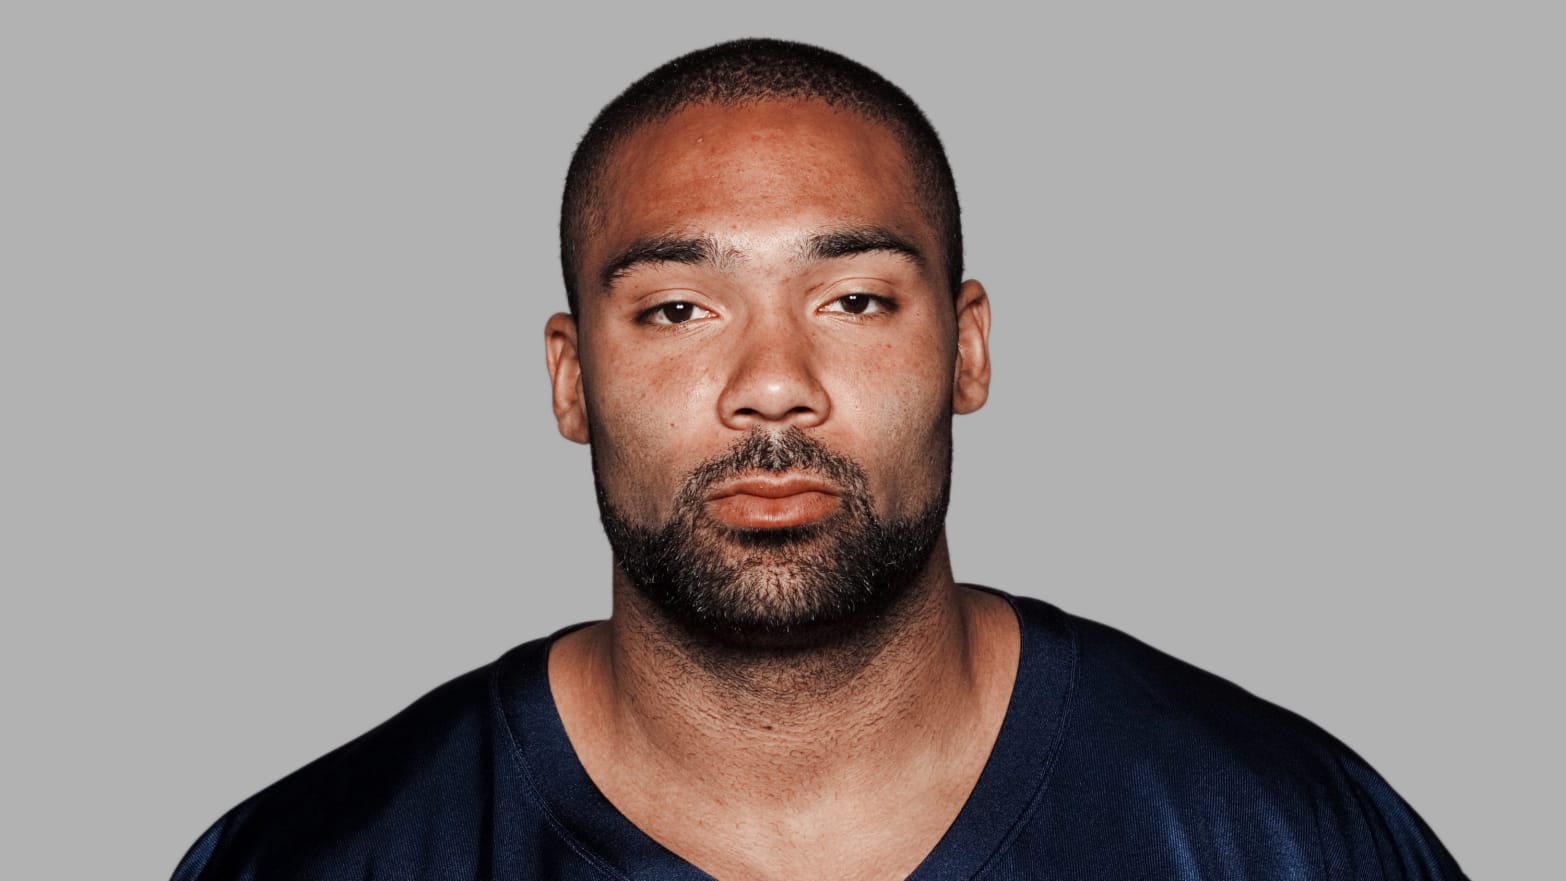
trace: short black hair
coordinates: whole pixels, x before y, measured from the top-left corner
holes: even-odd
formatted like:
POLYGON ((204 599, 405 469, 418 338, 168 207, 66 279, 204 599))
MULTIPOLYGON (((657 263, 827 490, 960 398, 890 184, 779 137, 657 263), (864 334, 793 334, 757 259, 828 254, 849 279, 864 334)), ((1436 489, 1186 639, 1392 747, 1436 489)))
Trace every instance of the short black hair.
POLYGON ((852 110, 888 127, 903 147, 915 178, 916 191, 941 243, 943 264, 954 297, 961 285, 963 264, 959 201, 949 163, 938 135, 921 110, 905 92, 871 69, 839 54, 812 45, 772 39, 740 39, 694 51, 666 63, 638 80, 601 110, 576 148, 567 174, 560 219, 561 262, 570 310, 577 314, 579 264, 585 239, 602 222, 604 170, 613 151, 638 129, 696 103, 742 104, 765 100, 813 99, 852 110))

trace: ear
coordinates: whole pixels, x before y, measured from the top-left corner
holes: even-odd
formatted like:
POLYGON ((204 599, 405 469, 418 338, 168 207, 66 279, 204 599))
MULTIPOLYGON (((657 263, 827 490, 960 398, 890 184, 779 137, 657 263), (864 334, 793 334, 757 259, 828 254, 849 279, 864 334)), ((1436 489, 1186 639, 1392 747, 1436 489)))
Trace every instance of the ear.
POLYGON ((569 440, 584 444, 588 443, 589 437, 578 344, 578 328, 576 320, 568 313, 556 313, 547 320, 545 332, 546 364, 550 376, 553 408, 560 433, 569 440))
POLYGON ((988 297, 982 285, 975 280, 968 280, 961 286, 956 303, 957 331, 957 354, 954 371, 953 400, 953 412, 960 414, 972 413, 982 407, 987 400, 991 373, 988 345, 991 317, 988 297))

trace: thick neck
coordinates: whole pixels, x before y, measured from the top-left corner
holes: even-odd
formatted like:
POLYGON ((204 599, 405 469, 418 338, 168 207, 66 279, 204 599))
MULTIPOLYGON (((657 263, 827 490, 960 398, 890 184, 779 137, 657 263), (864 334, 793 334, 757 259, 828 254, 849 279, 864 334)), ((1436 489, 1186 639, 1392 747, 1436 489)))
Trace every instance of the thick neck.
POLYGON ((915 584, 871 633, 817 652, 762 656, 741 664, 731 655, 718 660, 679 636, 622 575, 616 574, 614 615, 609 622, 577 632, 556 645, 550 675, 568 732, 590 772, 633 759, 640 772, 680 779, 731 800, 775 803, 782 792, 800 798, 842 788, 845 780, 872 779, 893 769, 916 767, 971 749, 973 735, 998 723, 1015 669, 1015 621, 1003 600, 955 585, 943 539, 915 584))

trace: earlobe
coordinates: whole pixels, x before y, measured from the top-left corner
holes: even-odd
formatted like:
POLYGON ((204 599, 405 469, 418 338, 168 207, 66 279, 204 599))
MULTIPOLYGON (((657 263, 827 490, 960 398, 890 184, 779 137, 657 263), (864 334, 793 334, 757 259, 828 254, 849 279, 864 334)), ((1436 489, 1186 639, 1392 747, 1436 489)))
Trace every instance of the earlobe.
POLYGON ((953 398, 953 412, 960 414, 972 413, 982 407, 987 399, 990 380, 990 366, 988 344, 991 317, 988 297, 982 285, 973 279, 963 283, 956 302, 957 324, 957 353, 954 371, 953 398))
POLYGON ((553 408, 560 433, 569 440, 584 444, 588 443, 589 437, 578 345, 578 326, 574 317, 566 313, 556 313, 546 322, 546 365, 551 381, 553 408))

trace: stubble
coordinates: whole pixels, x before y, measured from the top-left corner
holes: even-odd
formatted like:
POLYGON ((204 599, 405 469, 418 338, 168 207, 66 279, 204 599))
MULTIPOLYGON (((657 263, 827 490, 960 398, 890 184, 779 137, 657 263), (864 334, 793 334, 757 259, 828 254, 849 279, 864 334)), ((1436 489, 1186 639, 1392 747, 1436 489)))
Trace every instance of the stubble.
POLYGON ((871 649, 896 617, 939 542, 949 498, 950 449, 939 491, 912 517, 884 519, 877 515, 865 470, 853 460, 833 452, 795 426, 780 431, 752 430, 726 451, 693 469, 683 482, 667 521, 652 528, 630 522, 606 496, 595 453, 593 465, 601 516, 617 564, 638 593, 687 644, 710 660, 727 659, 730 663, 823 654, 848 649, 854 655, 871 649), (840 508, 822 520, 799 526, 741 530, 720 523, 706 513, 706 502, 717 483, 756 472, 802 472, 830 482, 839 492, 840 508))

